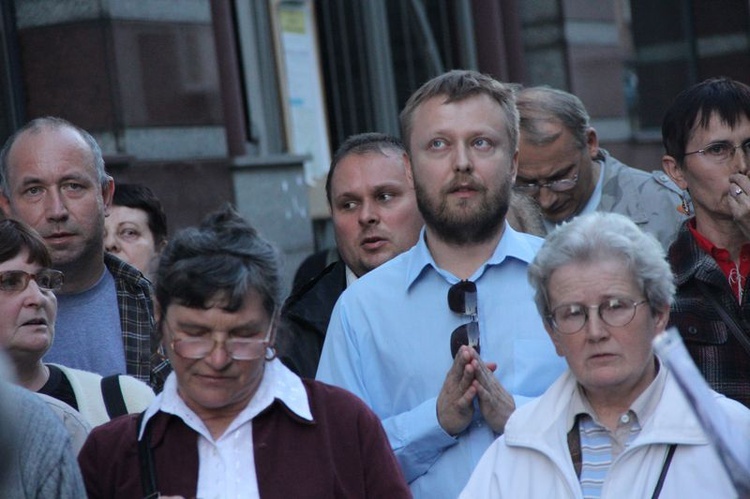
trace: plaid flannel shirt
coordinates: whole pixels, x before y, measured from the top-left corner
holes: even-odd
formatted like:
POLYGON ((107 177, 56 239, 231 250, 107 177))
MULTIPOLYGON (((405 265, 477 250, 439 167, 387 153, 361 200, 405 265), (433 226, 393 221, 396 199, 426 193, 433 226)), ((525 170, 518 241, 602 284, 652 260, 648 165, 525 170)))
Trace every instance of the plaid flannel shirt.
POLYGON ((702 281, 740 326, 744 334, 750 335, 750 305, 746 285, 742 303, 738 304, 725 275, 711 256, 700 248, 684 222, 681 226, 676 239, 669 249, 668 257, 674 273, 677 291, 670 317, 670 324, 677 327, 690 354, 711 388, 750 407, 750 355, 736 338, 714 307, 711 301, 706 298, 698 282, 702 281))
POLYGON ((162 390, 164 381, 171 370, 170 366, 153 334, 155 326, 150 283, 138 270, 114 256, 105 252, 104 261, 107 268, 114 278, 121 324, 126 363, 126 373, 149 384, 158 393, 162 390))

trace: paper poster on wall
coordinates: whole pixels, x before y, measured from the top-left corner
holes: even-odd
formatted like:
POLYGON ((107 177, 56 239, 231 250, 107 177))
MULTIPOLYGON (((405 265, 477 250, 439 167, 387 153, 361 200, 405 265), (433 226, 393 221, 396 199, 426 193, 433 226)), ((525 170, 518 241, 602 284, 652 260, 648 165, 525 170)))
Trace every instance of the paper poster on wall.
POLYGON ((314 185, 327 176, 330 160, 330 149, 321 79, 320 67, 313 13, 312 0, 300 0, 298 1, 282 1, 277 4, 278 22, 281 44, 281 52, 286 82, 287 115, 287 128, 293 153, 309 155, 310 159, 305 162, 305 177, 308 185, 314 185))

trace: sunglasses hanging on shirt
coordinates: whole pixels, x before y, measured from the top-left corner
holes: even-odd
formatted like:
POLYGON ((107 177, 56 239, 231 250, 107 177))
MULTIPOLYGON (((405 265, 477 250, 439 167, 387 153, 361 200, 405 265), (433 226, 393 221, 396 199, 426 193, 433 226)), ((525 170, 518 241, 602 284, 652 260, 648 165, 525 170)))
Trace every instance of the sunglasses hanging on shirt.
POLYGON ((455 358, 455 356, 462 345, 467 345, 472 347, 480 354, 480 342, 478 318, 477 295, 477 290, 476 285, 473 281, 463 280, 450 287, 448 294, 448 303, 450 310, 456 313, 470 317, 470 322, 460 326, 453 331, 450 338, 451 355, 455 358))

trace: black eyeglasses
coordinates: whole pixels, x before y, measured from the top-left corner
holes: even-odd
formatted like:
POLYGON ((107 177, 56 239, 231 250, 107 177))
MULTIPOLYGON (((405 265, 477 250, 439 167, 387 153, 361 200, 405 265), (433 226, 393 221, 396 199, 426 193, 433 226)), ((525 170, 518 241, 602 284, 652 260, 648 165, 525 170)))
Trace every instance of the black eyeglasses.
POLYGON ((25 290, 32 279, 36 282, 39 288, 45 291, 55 291, 60 289, 64 282, 64 277, 61 271, 50 269, 42 269, 34 275, 20 270, 12 270, 0 272, 0 290, 8 292, 20 292, 25 290))
POLYGON ((467 345, 472 347, 480 354, 480 343, 479 326, 477 318, 478 309, 477 304, 477 288, 473 281, 463 280, 451 286, 448 292, 448 304, 451 311, 460 314, 470 316, 471 322, 460 326, 452 332, 450 340, 451 354, 454 358, 462 345, 467 345))
POLYGON ((589 309, 597 309, 599 316, 604 323, 613 327, 620 327, 628 325, 635 317, 637 306, 644 304, 648 300, 635 301, 631 299, 618 297, 610 297, 595 305, 587 305, 580 303, 563 304, 553 309, 548 318, 553 328, 561 334, 574 334, 583 329, 589 317, 589 309))

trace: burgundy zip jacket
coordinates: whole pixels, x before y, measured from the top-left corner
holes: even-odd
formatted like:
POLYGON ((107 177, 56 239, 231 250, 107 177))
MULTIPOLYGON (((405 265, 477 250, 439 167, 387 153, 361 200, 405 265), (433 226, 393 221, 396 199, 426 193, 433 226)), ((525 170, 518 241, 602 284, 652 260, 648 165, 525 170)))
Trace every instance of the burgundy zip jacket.
MULTIPOLYGON (((410 498, 410 492, 378 418, 360 399, 342 389, 311 380, 303 379, 314 421, 302 420, 278 400, 253 419, 253 445, 259 492, 262 499, 320 498, 410 498)), ((89 498, 143 498, 137 442, 137 413, 117 418, 93 430, 79 454, 79 460, 89 498)), ((175 416, 160 411, 148 423, 151 433, 150 446, 153 456, 157 487, 161 495, 181 495, 188 499, 196 496, 198 469, 197 433, 175 416)))

